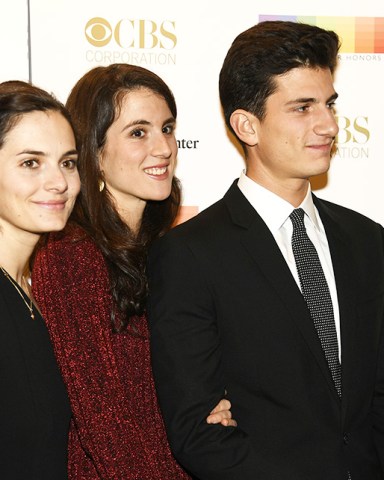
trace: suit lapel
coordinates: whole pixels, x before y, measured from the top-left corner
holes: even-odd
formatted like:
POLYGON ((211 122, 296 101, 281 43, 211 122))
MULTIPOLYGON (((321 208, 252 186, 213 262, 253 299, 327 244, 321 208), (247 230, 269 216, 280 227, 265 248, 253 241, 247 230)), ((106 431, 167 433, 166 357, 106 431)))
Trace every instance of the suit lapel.
POLYGON ((355 277, 353 269, 354 262, 352 253, 350 251, 348 239, 343 230, 342 220, 337 217, 329 206, 314 196, 315 205, 318 209, 326 232, 332 260, 336 284, 339 307, 341 340, 342 380, 342 404, 343 420, 345 419, 348 403, 353 398, 348 394, 353 390, 354 373, 348 368, 354 355, 354 350, 356 339, 355 333, 357 317, 356 316, 355 300, 356 296, 355 277))
POLYGON ((318 337, 304 299, 275 240, 265 223, 243 195, 235 183, 224 197, 233 222, 243 228, 241 239, 243 245, 271 287, 287 310, 287 316, 299 330, 303 338, 314 357, 336 401, 340 402, 318 337))

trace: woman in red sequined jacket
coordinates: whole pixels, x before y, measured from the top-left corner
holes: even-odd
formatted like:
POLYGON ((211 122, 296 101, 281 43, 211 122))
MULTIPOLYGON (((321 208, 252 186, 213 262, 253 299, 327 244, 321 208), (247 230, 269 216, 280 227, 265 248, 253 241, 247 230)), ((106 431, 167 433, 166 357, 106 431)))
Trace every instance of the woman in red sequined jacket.
MULTIPOLYGON (((124 64, 115 64, 107 67, 98 67, 85 74, 74 87, 67 102, 78 135, 79 163, 82 189, 70 223, 64 232, 52 235, 36 255, 32 278, 33 290, 47 324, 61 371, 68 390, 73 414, 69 442, 69 478, 75 480, 105 479, 122 480, 178 480, 189 478, 173 458, 169 448, 156 397, 151 370, 148 333, 145 315, 147 288, 145 270, 147 251, 153 240, 170 228, 175 219, 180 201, 180 190, 174 171, 176 165, 177 145, 175 137, 176 107, 174 97, 166 84, 155 74, 140 67, 124 64)), ((229 401, 217 399, 218 405, 207 419, 209 423, 236 424, 231 418, 229 401)))

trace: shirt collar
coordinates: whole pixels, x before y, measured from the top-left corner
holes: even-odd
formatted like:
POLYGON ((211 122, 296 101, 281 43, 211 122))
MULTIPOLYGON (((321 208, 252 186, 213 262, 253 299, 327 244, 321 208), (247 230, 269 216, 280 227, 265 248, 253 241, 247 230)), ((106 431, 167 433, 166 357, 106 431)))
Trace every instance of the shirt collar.
MULTIPOLYGON (((264 187, 260 185, 246 176, 245 171, 243 171, 238 182, 238 186, 241 191, 258 213, 272 233, 278 231, 292 212, 293 208, 291 204, 285 200, 264 187)), ((318 230, 319 224, 312 198, 310 184, 306 196, 301 204, 298 208, 302 208, 318 230)))
POLYGON ((317 230, 320 230, 319 219, 318 221, 318 216, 315 205, 314 206, 313 199, 311 189, 309 184, 308 190, 306 196, 301 204, 298 208, 302 208, 311 221, 314 225, 317 230))

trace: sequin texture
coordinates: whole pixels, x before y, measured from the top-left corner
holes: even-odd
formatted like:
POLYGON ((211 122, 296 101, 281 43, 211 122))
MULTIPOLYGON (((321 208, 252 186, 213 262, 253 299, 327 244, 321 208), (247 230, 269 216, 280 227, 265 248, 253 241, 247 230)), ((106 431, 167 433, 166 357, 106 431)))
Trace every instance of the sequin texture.
POLYGON ((52 234, 49 241, 38 254, 35 261, 32 278, 33 290, 48 327, 55 352, 69 395, 73 415, 69 439, 69 480, 181 480, 190 478, 181 468, 171 454, 167 441, 163 423, 157 402, 151 370, 148 333, 145 317, 137 320, 137 332, 113 333, 111 326, 110 315, 112 304, 107 270, 103 256, 93 241, 78 229, 70 229, 66 235, 52 234))

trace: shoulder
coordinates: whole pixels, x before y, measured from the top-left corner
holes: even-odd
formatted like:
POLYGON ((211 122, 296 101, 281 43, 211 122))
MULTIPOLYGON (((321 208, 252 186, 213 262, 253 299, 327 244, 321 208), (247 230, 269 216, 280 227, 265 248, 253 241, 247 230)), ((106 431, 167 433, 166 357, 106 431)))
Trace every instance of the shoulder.
POLYGON ((356 231, 362 228, 370 230, 382 230, 382 226, 372 219, 363 214, 349 208, 321 199, 314 197, 314 202, 319 211, 321 217, 327 219, 333 220, 339 224, 340 228, 346 228, 356 230, 356 231))
POLYGON ((244 229, 248 229, 258 216, 255 210, 241 192, 237 185, 236 179, 222 198, 206 208, 194 217, 181 224, 176 226, 156 241, 151 247, 149 254, 150 260, 163 255, 183 261, 185 256, 192 254, 202 259, 216 251, 215 255, 224 249, 230 249, 233 242, 237 240, 239 235, 244 229))
POLYGON ((327 201, 315 199, 315 204, 318 210, 326 232, 327 236, 341 239, 354 255, 367 259, 372 257, 373 262, 383 259, 384 249, 384 229, 379 223, 360 213, 348 208, 327 201))
POLYGON ((154 242, 149 251, 148 273, 152 274, 154 269, 157 269, 167 271, 171 269, 178 271, 180 268, 187 269, 187 265, 196 265, 196 262, 206 266, 209 258, 209 263, 219 255, 221 259, 223 251, 230 247, 231 240, 236 233, 229 214, 223 199, 207 208, 191 219, 181 224, 176 226, 154 242))
POLYGON ((218 248, 231 242, 233 238, 237 238, 240 231, 249 227, 258 217, 257 213, 239 189, 235 180, 229 189, 222 198, 206 208, 197 215, 189 220, 173 228, 157 241, 157 244, 166 245, 183 244, 192 249, 209 248, 207 249, 218 248))
POLYGON ((255 210, 240 190, 237 184, 239 179, 236 179, 222 198, 206 208, 193 218, 173 228, 167 235, 177 238, 185 238, 190 240, 199 238, 207 240, 216 238, 223 240, 230 231, 237 232, 238 228, 248 228, 255 220, 258 216, 255 210))
POLYGON ((213 231, 217 231, 223 223, 222 219, 225 214, 225 208, 221 199, 220 201, 211 206, 199 213, 194 217, 182 223, 175 226, 154 242, 150 249, 150 253, 158 248, 165 248, 175 245, 190 247, 196 244, 213 238, 213 231))
POLYGON ((231 198, 228 198, 233 188, 232 186, 231 188, 224 197, 204 209, 195 216, 188 220, 174 227, 161 238, 165 237, 171 241, 173 239, 182 239, 191 240, 201 237, 212 237, 212 232, 222 228, 227 228, 229 223, 231 222, 231 198))
POLYGON ((78 279, 83 273, 87 278, 91 275, 98 275, 106 269, 105 261, 101 251, 92 239, 81 227, 72 224, 67 226, 65 230, 61 232, 50 233, 47 240, 37 251, 33 264, 33 276, 35 279, 42 276, 64 282, 66 278, 74 278, 78 279))
POLYGON ((69 266, 68 264, 74 261, 83 263, 99 261, 104 258, 99 248, 94 241, 82 228, 74 224, 66 226, 66 229, 60 232, 54 232, 49 235, 44 245, 39 248, 36 255, 36 261, 40 261, 44 260, 51 263, 57 263, 65 264, 67 269, 69 266))
POLYGON ((59 251, 62 253, 76 251, 77 255, 83 251, 86 252, 90 250, 93 251, 97 251, 98 247, 90 236, 79 226, 75 224, 70 224, 62 232, 54 232, 49 235, 45 244, 40 250, 43 252, 55 252, 59 251))

